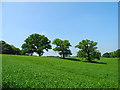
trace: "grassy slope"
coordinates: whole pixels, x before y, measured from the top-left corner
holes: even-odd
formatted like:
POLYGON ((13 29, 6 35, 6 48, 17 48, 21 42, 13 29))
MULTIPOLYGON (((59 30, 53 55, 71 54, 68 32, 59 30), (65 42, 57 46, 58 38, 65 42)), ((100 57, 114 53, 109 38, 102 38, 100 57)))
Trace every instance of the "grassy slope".
POLYGON ((3 83, 3 87, 7 87, 22 88, 63 88, 117 88, 118 86, 118 67, 117 63, 118 63, 117 59, 112 58, 108 59, 107 58, 103 58, 98 62, 105 62, 108 64, 101 64, 91 63, 76 61, 66 60, 54 57, 44 57, 30 56, 26 56, 8 55, 3 55, 2 58, 2 63, 3 69, 2 67, 3 73, 2 71, 3 83))

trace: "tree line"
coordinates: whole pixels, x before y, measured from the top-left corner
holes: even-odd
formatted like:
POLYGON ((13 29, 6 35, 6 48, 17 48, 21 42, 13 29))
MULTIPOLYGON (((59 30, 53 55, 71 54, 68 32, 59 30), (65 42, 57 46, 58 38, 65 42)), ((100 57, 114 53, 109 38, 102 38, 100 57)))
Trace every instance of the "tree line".
MULTIPOLYGON (((7 54, 22 55, 30 55, 32 56, 35 51, 39 56, 42 56, 45 50, 48 51, 50 49, 52 49, 51 43, 51 41, 44 35, 36 34, 32 34, 28 36, 24 41, 24 42, 21 47, 23 48, 21 50, 12 45, 10 45, 4 41, 0 41, 0 46, 2 49, 2 54, 7 54)), ((89 62, 90 62, 95 59, 98 59, 99 60, 101 56, 101 53, 97 49, 96 44, 97 46, 97 42, 92 41, 85 39, 87 40, 81 40, 83 41, 79 42, 79 44, 74 47, 79 49, 78 53, 77 51, 77 56, 80 57, 86 58, 89 62)), ((61 57, 64 58, 68 56, 72 55, 71 50, 69 49, 72 45, 70 44, 69 40, 62 40, 58 38, 56 38, 52 43, 52 44, 56 45, 55 49, 54 47, 53 50, 58 52, 61 57)), ((107 54, 103 55, 105 54, 102 55, 104 56, 107 54)))
POLYGON ((17 54, 15 55, 21 55, 21 50, 20 49, 15 47, 16 46, 10 45, 4 41, 0 41, 0 49, 2 50, 0 50, 2 54, 15 54, 13 55, 17 54))
POLYGON ((117 50, 112 52, 107 52, 102 55, 102 57, 111 58, 119 58, 120 56, 120 49, 117 50))

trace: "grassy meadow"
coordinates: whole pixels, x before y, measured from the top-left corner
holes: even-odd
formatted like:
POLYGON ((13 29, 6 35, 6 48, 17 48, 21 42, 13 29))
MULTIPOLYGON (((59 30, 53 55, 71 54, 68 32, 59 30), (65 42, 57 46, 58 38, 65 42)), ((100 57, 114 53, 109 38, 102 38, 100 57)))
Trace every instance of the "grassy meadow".
POLYGON ((71 58, 67 59, 62 59, 58 57, 47 57, 29 56, 9 55, 2 55, 2 82, 3 88, 118 88, 118 59, 116 58, 100 58, 102 59, 97 61, 100 63, 91 63, 79 61, 81 59, 77 58, 75 59, 71 58))

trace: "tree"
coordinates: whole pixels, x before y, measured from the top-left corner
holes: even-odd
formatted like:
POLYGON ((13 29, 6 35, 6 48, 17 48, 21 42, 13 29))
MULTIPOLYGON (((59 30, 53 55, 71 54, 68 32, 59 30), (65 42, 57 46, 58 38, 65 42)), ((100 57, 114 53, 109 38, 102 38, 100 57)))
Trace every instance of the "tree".
POLYGON ((24 51, 23 48, 20 52, 20 55, 26 55, 25 49, 24 51))
POLYGON ((90 62, 92 62, 92 60, 96 58, 96 59, 100 59, 101 53, 97 50, 95 49, 97 49, 96 44, 97 46, 97 42, 92 41, 85 39, 87 40, 81 40, 83 41, 79 42, 79 44, 75 46, 75 48, 79 48, 81 50, 79 50, 77 55, 80 57, 84 57, 85 58, 90 62))
POLYGON ((86 57, 86 53, 81 51, 80 49, 77 53, 78 58, 79 57, 83 57, 82 58, 86 57))
POLYGON ((15 47, 15 46, 7 44, 5 41, 0 41, 0 45, 2 53, 3 54, 15 54, 19 55, 20 53, 20 49, 15 47))
POLYGON ((115 56, 115 52, 109 52, 109 56, 112 58, 116 57, 115 56))
POLYGON ((69 55, 72 55, 71 50, 68 48, 71 46, 68 40, 63 40, 56 38, 58 39, 56 39, 51 43, 57 46, 52 50, 56 51, 60 52, 59 53, 62 57, 63 58, 64 58, 69 55))
POLYGON ((111 52, 107 52, 102 55, 102 57, 111 58, 119 58, 120 56, 120 49, 116 49, 118 50, 111 52))
POLYGON ((12 54, 12 50, 13 51, 11 46, 4 41, 0 41, 0 46, 2 50, 1 49, 2 53, 3 54, 12 54))
POLYGON ((120 58, 120 49, 116 50, 114 53, 115 57, 116 57, 120 58))
POLYGON ((20 55, 20 49, 15 47, 16 46, 11 45, 12 49, 12 54, 20 55))
POLYGON ((43 35, 36 34, 32 34, 27 38, 26 38, 25 42, 22 46, 22 50, 23 49, 25 54, 32 55, 34 51, 35 52, 38 53, 39 56, 43 55, 44 51, 43 50, 49 51, 47 50, 52 48, 51 47, 50 42, 51 42, 48 38, 43 35))
POLYGON ((101 54, 98 50, 94 51, 93 51, 91 55, 92 59, 96 59, 95 58, 99 60, 100 60, 101 54))
POLYGON ((107 52, 103 54, 102 57, 110 58, 110 54, 107 52))

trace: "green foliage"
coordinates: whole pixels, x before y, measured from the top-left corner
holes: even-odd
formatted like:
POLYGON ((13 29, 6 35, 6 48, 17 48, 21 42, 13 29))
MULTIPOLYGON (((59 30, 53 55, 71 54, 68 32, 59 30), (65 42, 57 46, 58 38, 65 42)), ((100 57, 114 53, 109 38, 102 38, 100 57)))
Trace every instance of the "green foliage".
POLYGON ((12 47, 4 41, 0 41, 0 47, 2 47, 2 54, 12 54, 12 47))
POLYGON ((51 47, 50 42, 51 42, 48 38, 43 35, 35 34, 30 35, 27 39, 26 37, 25 43, 22 45, 22 49, 25 50, 23 52, 28 55, 30 54, 30 55, 34 54, 32 53, 35 52, 39 54, 39 56, 43 55, 44 51, 43 50, 49 51, 47 50, 52 48, 51 47))
POLYGON ((91 52, 91 57, 92 61, 93 59, 97 59, 100 60, 101 54, 100 52, 96 50, 96 51, 91 52))
POLYGON ((119 49, 114 52, 115 56, 116 57, 120 58, 120 49, 119 49))
POLYGON ((63 61, 62 59, 55 57, 46 57, 28 56, 10 55, 2 55, 2 83, 3 88, 102 88, 118 88, 118 59, 116 58, 100 58, 102 59, 98 62, 104 62, 108 64, 101 64, 81 62, 73 61, 64 59, 63 61))
POLYGON ((71 50, 68 48, 71 46, 68 40, 63 40, 56 38, 58 39, 56 39, 51 43, 57 46, 52 50, 56 51, 60 52, 59 53, 62 57, 63 58, 64 58, 69 55, 72 55, 71 50))
POLYGON ((115 57, 115 53, 114 52, 110 52, 109 54, 111 58, 114 58, 115 57))
POLYGON ((119 57, 118 58, 120 57, 120 49, 117 50, 112 52, 107 52, 102 55, 102 57, 113 58, 119 57))
POLYGON ((109 58, 110 56, 111 55, 107 52, 105 53, 101 56, 109 58))
POLYGON ((25 50, 21 50, 20 55, 26 55, 26 51, 25 50))
POLYGON ((101 53, 97 50, 95 49, 97 49, 96 44, 97 46, 97 42, 92 41, 85 39, 87 40, 81 40, 83 41, 79 42, 79 44, 75 46, 75 47, 80 49, 77 54, 80 58, 81 57, 86 58, 90 63, 94 58, 95 60, 95 58, 99 60, 101 55, 101 53))
POLYGON ((0 45, 2 53, 3 54, 13 54, 20 55, 20 49, 15 47, 15 46, 7 44, 5 41, 0 41, 0 45))
POLYGON ((86 53, 79 50, 77 53, 78 58, 79 57, 83 57, 81 58, 87 57, 86 53))
POLYGON ((11 45, 12 49, 12 54, 20 55, 21 53, 20 49, 15 47, 16 46, 11 45))

